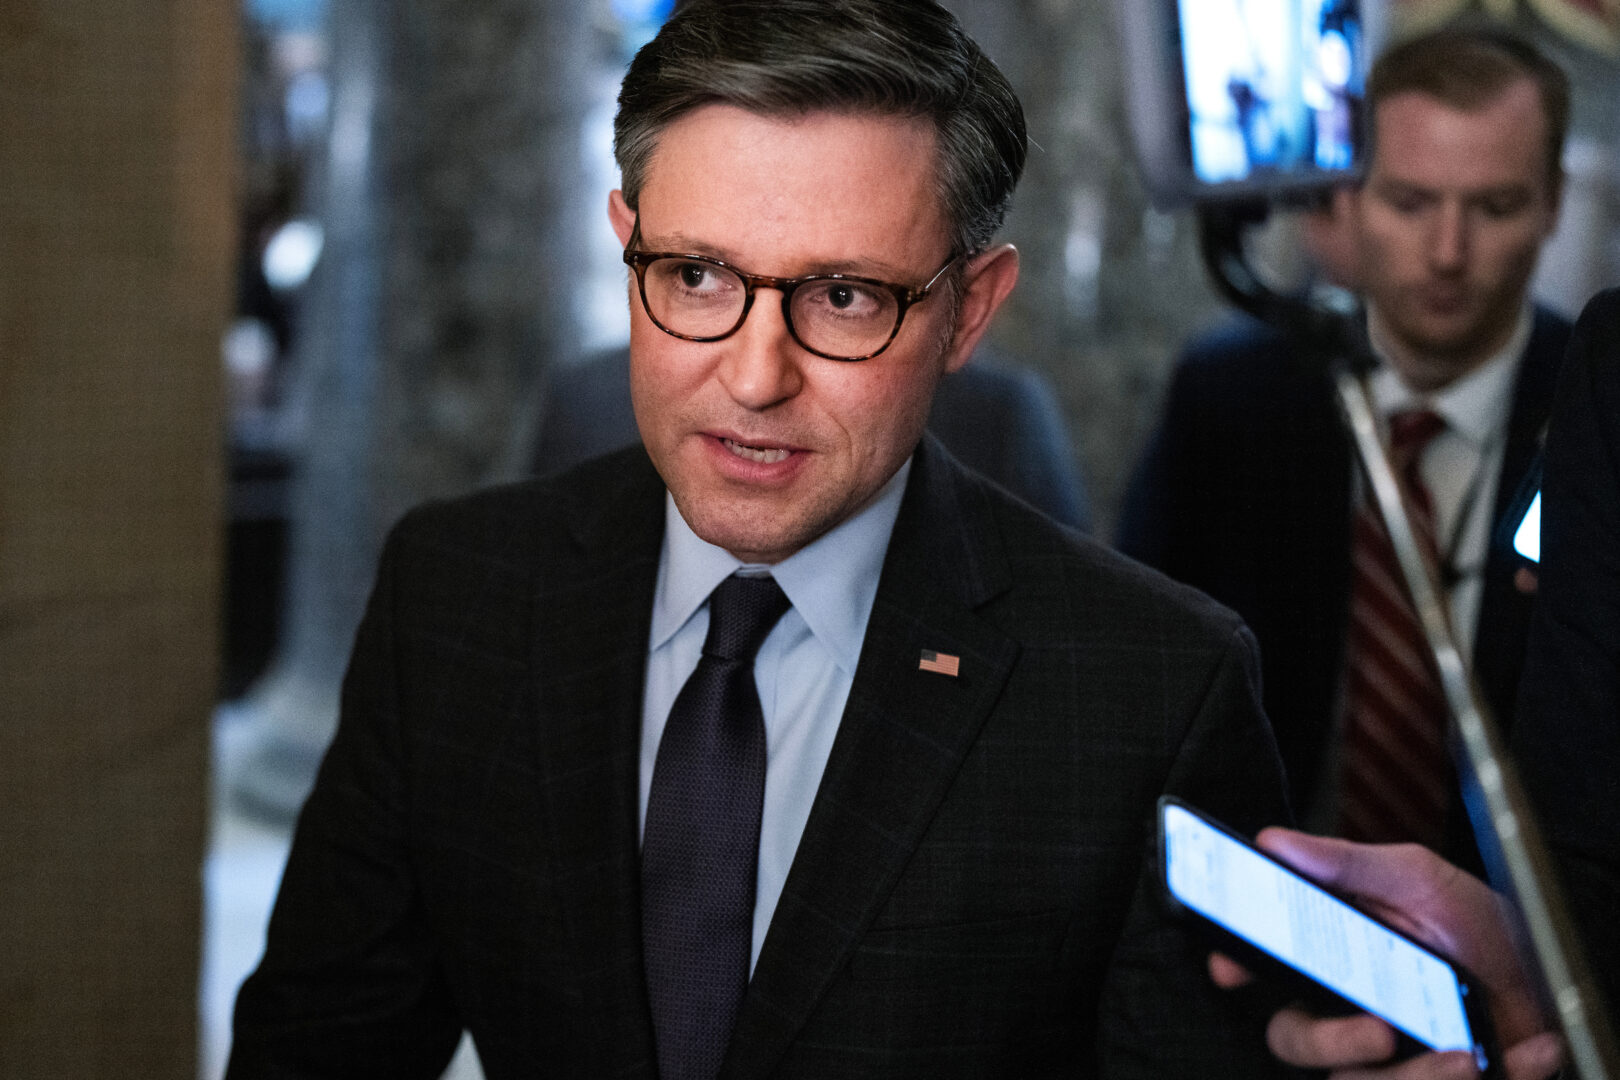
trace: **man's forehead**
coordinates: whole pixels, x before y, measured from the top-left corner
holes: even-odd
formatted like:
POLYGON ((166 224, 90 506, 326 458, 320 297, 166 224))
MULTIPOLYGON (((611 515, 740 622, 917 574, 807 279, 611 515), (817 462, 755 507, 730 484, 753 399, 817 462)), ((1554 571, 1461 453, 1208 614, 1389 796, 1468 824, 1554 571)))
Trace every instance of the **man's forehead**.
POLYGON ((1422 90, 1407 90, 1392 95, 1376 105, 1370 172, 1387 175, 1453 173, 1460 165, 1472 172, 1546 175, 1547 119, 1536 84, 1527 77, 1509 84, 1477 105, 1463 107, 1422 90))
MULTIPOLYGON (((643 249, 708 256, 750 272, 756 268, 746 265, 748 253, 743 247, 713 240, 706 236, 677 229, 653 233, 644 229, 640 235, 643 249)), ((841 273, 902 278, 914 272, 915 268, 890 261, 881 253, 844 255, 828 254, 815 259, 794 273, 841 273)))
MULTIPOLYGON (((681 144, 697 139, 706 147, 730 148, 760 154, 766 163, 802 147, 819 156, 830 148, 843 155, 837 160, 846 167, 853 163, 870 171, 890 168, 890 137, 909 145, 917 157, 937 170, 937 132, 933 121, 926 116, 869 109, 819 109, 776 111, 758 110, 723 102, 710 102, 687 110, 670 120, 655 137, 649 158, 648 183, 661 157, 667 157, 672 143, 681 144)), ((788 156, 783 168, 799 159, 788 156)))
POLYGON ((709 255, 759 273, 847 272, 908 277, 937 256, 942 260, 949 245, 932 123, 922 118, 863 112, 819 111, 781 115, 754 112, 727 105, 706 105, 681 116, 662 131, 647 166, 637 206, 642 248, 709 255), (793 264, 757 265, 764 254, 793 264))

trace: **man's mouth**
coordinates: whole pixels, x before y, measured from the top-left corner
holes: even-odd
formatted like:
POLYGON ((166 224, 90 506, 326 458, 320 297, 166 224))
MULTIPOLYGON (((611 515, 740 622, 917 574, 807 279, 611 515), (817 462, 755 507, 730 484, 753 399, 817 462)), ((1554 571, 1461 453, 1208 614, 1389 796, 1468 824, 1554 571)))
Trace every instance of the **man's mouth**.
POLYGON ((732 454, 750 461, 762 464, 774 464, 786 460, 791 454, 791 450, 774 447, 756 447, 737 442, 728 438, 721 438, 720 441, 732 454))
POLYGON ((1419 294, 1421 302, 1430 309, 1451 310, 1467 306, 1471 298, 1468 289, 1436 287, 1422 290, 1419 294))

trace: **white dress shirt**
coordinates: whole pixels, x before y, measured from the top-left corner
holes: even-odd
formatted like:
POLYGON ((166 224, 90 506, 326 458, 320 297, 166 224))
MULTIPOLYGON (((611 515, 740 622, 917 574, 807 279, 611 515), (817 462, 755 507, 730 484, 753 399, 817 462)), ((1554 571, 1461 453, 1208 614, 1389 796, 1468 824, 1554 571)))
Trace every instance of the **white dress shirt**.
POLYGON ((709 622, 708 595, 733 572, 770 572, 793 605, 763 641, 754 665, 767 739, 767 763, 750 964, 756 962, 828 760, 850 690, 889 541, 910 471, 909 458, 866 508, 788 558, 772 566, 748 565, 694 534, 666 493, 666 522, 654 600, 643 705, 640 756, 640 819, 643 829, 659 741, 676 696, 697 665, 709 622))
MULTIPOLYGON (((1419 460, 1419 471, 1430 492, 1435 514, 1435 533, 1444 571, 1452 583, 1448 597, 1452 625, 1463 656, 1471 655, 1476 633, 1496 501, 1519 364, 1532 330, 1533 311, 1527 303, 1509 340, 1496 355, 1437 392, 1422 395, 1409 389, 1386 361, 1369 379, 1375 409, 1387 440, 1389 416, 1411 409, 1428 408, 1446 420, 1446 429, 1434 438, 1419 460)), ((1375 312, 1369 328, 1376 353, 1381 333, 1375 312)))

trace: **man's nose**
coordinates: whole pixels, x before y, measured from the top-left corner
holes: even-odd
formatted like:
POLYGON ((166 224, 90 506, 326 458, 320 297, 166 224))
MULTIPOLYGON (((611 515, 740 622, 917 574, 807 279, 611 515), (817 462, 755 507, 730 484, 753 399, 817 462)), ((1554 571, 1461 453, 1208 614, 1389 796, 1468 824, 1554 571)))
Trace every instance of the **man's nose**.
POLYGON ((762 287, 757 293, 743 325, 731 337, 720 343, 725 352, 718 366, 718 379, 735 402, 751 410, 762 410, 795 396, 803 386, 803 374, 800 366, 803 350, 792 337, 783 314, 780 292, 762 287))
POLYGON ((1429 247, 1429 256, 1432 268, 1442 272, 1456 272, 1464 268, 1467 262, 1470 244, 1470 223, 1467 208, 1459 204, 1447 203, 1440 208, 1432 226, 1429 247))

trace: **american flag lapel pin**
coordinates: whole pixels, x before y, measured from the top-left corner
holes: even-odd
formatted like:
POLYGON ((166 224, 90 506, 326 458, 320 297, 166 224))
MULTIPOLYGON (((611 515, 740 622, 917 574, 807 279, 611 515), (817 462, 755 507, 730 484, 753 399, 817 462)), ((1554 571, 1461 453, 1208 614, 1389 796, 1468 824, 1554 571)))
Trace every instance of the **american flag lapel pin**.
POLYGON ((925 649, 921 652, 918 666, 919 670, 945 675, 951 677, 957 677, 959 673, 960 657, 956 655, 925 649))

